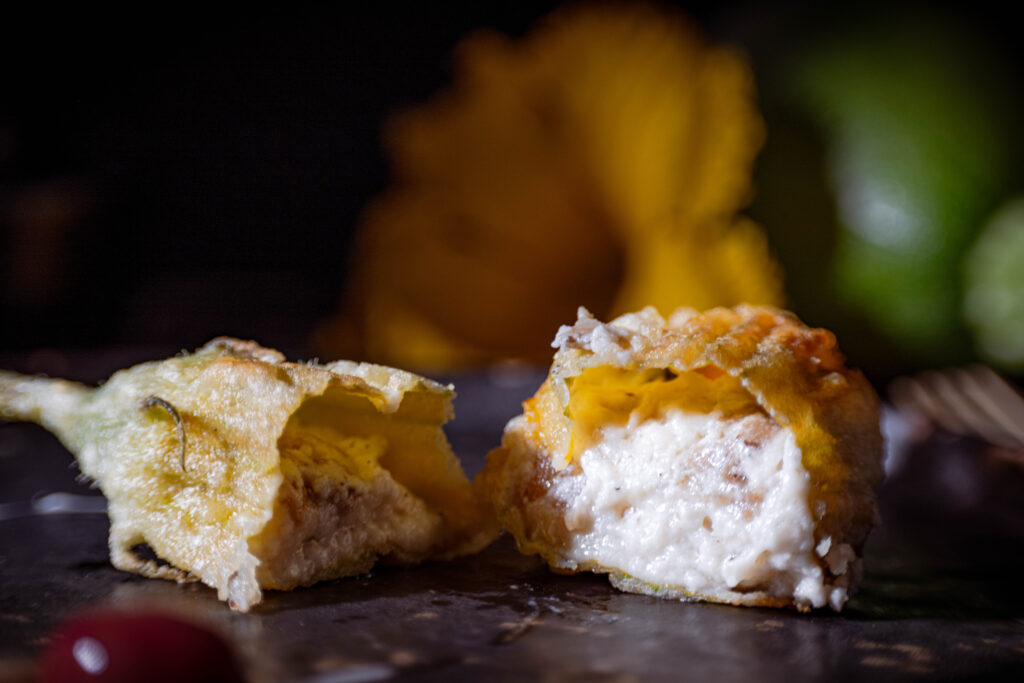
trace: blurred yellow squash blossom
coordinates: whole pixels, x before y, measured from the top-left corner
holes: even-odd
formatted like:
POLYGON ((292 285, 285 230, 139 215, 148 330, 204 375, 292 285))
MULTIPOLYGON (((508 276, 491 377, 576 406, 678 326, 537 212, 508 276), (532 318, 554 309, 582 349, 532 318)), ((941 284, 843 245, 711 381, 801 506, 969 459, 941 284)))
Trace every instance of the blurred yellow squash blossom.
POLYGON ((429 102, 394 119, 385 133, 396 176, 393 185, 368 208, 358 234, 343 311, 319 329, 315 342, 320 352, 433 370, 486 363, 503 358, 550 360, 550 341, 560 324, 573 320, 578 306, 585 305, 602 319, 652 304, 666 314, 681 304, 702 308, 746 302, 781 304, 781 276, 759 227, 736 214, 750 198, 752 164, 764 138, 751 72, 741 55, 728 48, 707 46, 682 15, 646 5, 604 5, 557 10, 521 40, 512 40, 486 32, 469 37, 458 49, 455 85, 429 102))

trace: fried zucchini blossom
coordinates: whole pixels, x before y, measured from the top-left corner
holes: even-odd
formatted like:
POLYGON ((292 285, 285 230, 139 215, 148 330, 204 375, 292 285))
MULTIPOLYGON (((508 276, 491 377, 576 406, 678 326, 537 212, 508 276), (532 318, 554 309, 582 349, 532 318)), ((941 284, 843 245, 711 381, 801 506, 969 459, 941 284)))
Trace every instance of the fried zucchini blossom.
POLYGON ((500 520, 524 553, 539 554, 556 572, 607 572, 613 584, 624 590, 672 598, 706 600, 740 605, 842 608, 860 579, 862 547, 878 518, 874 491, 883 474, 878 396, 860 373, 846 367, 831 332, 806 327, 792 315, 773 308, 742 306, 703 313, 680 308, 666 321, 652 307, 603 324, 582 309, 575 325, 562 327, 554 341, 558 349, 547 380, 507 426, 501 446, 493 451, 476 482, 490 496, 500 520))
POLYGON ((441 429, 452 416, 452 388, 394 368, 342 361, 322 365, 285 362, 283 354, 251 342, 219 337, 192 353, 119 371, 98 389, 63 380, 0 372, 0 418, 35 421, 53 432, 74 453, 83 474, 95 481, 108 500, 110 558, 115 567, 147 576, 182 581, 203 581, 236 610, 246 611, 261 600, 263 589, 290 589, 323 580, 367 572, 376 562, 407 563, 451 558, 480 550, 498 531, 488 507, 475 496, 441 429), (141 551, 148 545, 157 561, 141 551))

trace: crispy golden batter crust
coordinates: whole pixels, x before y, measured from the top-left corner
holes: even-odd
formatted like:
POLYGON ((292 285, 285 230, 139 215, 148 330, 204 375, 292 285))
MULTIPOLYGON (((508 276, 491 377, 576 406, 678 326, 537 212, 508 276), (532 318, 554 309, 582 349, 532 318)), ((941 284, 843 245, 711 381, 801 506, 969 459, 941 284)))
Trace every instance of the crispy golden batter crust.
POLYGON ((290 588, 323 579, 365 571, 379 559, 406 562, 453 557, 478 550, 492 539, 497 529, 471 487, 440 428, 452 415, 453 389, 398 369, 341 361, 324 365, 285 362, 283 354, 252 342, 223 337, 210 342, 195 352, 119 371, 96 390, 73 382, 0 372, 0 417, 36 421, 54 432, 75 455, 83 473, 96 481, 109 501, 111 561, 116 567, 153 577, 204 581, 236 609, 245 610, 261 600, 261 588, 290 588), (135 547, 147 543, 163 563, 138 557, 135 547))
MULTIPOLYGON (((561 328, 555 342, 558 349, 547 380, 525 405, 523 414, 509 422, 501 446, 492 452, 476 483, 487 492, 504 527, 511 532, 524 552, 540 554, 552 567, 566 572, 587 569, 610 572, 615 583, 625 590, 693 598, 669 587, 646 584, 612 567, 580 566, 566 559, 563 552, 572 539, 563 520, 565 502, 554 499, 550 492, 558 477, 579 476, 578 456, 610 419, 624 423, 628 415, 657 409, 646 404, 660 399, 654 388, 643 398, 629 386, 618 386, 608 378, 650 377, 662 371, 686 389, 664 397, 690 412, 738 414, 761 410, 781 427, 792 429, 810 480, 807 505, 815 517, 814 540, 848 544, 859 554, 878 515, 873 491, 883 476, 878 396, 860 372, 847 368, 831 332, 807 327, 792 314, 769 307, 743 306, 732 309, 718 308, 703 313, 681 308, 666 320, 651 308, 621 317, 608 324, 597 322, 582 308, 576 325, 561 328), (602 371, 601 387, 589 379, 602 371)), ((760 599, 756 604, 777 606, 791 601, 780 597, 760 599)), ((818 558, 827 577, 831 571, 825 558, 818 558)))

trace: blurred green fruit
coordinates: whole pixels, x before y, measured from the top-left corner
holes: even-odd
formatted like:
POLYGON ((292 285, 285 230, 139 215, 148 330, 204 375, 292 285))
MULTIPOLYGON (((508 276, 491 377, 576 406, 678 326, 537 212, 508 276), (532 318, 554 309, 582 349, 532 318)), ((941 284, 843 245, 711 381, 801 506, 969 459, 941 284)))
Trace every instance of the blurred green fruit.
POLYGON ((964 24, 921 15, 917 14, 878 15, 804 52, 789 75, 797 105, 821 127, 825 139, 827 177, 834 195, 839 227, 829 273, 836 306, 872 325, 894 352, 922 366, 963 361, 972 351, 961 314, 963 256, 986 217, 1005 194, 1015 159, 1016 120, 1012 113, 1017 83, 964 24))
POLYGON ((1024 370, 1024 197, 1017 197, 1001 207, 987 224, 979 238, 967 254, 965 269, 964 315, 974 334, 979 351, 987 360, 1004 369, 1019 372, 1024 370))

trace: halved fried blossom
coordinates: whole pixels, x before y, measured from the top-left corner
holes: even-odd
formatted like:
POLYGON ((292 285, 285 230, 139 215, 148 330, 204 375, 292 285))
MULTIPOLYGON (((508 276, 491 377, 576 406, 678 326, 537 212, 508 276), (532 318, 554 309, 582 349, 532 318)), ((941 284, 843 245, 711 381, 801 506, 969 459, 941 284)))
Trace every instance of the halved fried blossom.
POLYGON ((191 353, 118 371, 98 389, 63 380, 0 372, 0 418, 35 421, 55 433, 74 454, 83 473, 96 482, 108 500, 110 556, 115 567, 152 577, 205 582, 235 609, 246 611, 261 600, 263 589, 290 589, 323 580, 367 572, 376 562, 407 563, 456 557, 482 549, 498 532, 488 507, 476 497, 441 428, 452 416, 454 389, 398 369, 344 361, 325 364, 285 362, 283 354, 251 342, 221 337, 191 353), (156 559, 140 551, 148 545, 156 559))

